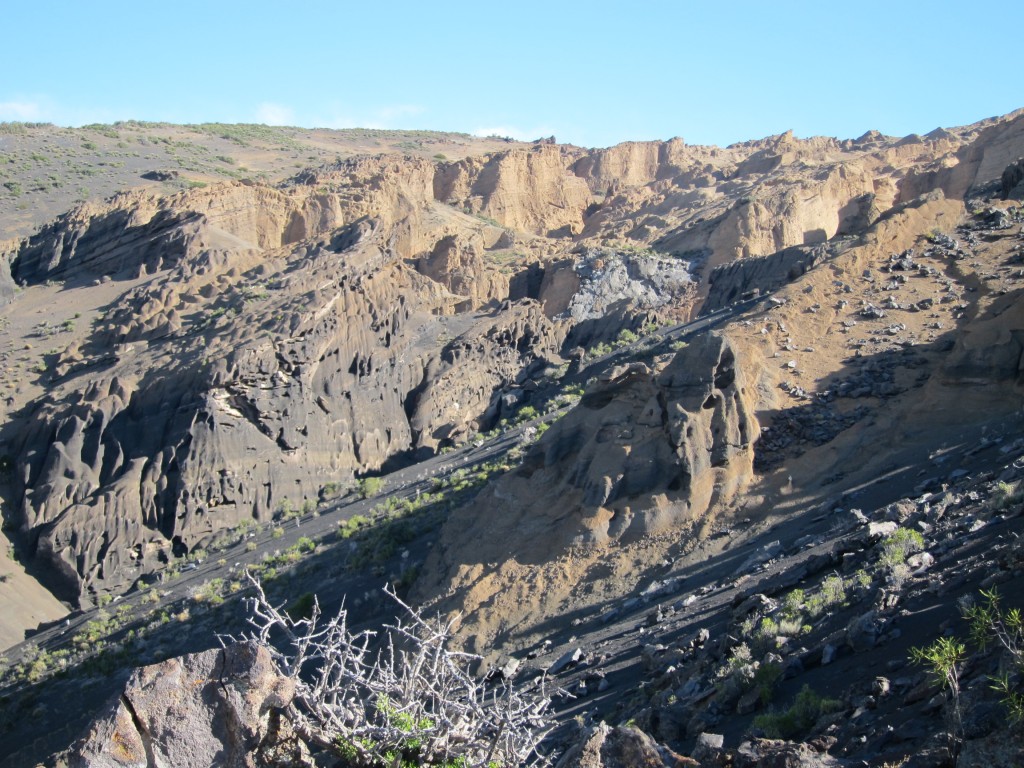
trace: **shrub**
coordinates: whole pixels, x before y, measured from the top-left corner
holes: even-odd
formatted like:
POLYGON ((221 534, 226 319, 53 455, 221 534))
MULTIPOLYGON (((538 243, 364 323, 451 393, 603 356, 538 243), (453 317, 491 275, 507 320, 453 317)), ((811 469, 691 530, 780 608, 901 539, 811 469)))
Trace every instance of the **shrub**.
POLYGON ((806 597, 804 590, 798 588, 792 590, 783 597, 782 606, 781 610, 784 616, 794 618, 799 617, 806 597))
POLYGON ((720 696, 726 699, 733 699, 750 688, 755 677, 757 666, 753 659, 750 647, 745 643, 740 643, 732 648, 726 664, 718 670, 716 688, 720 696))
POLYGON ((1017 483, 1010 483, 1003 481, 999 481, 995 486, 991 495, 990 502, 992 509, 999 511, 1019 503, 1024 499, 1024 491, 1022 491, 1017 483))
POLYGON ((805 598, 805 606, 809 615, 813 618, 819 616, 828 608, 845 603, 847 599, 845 582, 840 576, 833 574, 824 579, 818 592, 811 596, 805 598))
POLYGON ((619 334, 616 342, 621 345, 626 345, 634 343, 639 340, 639 336, 631 330, 627 329, 623 329, 619 334))
POLYGON ((357 532, 362 527, 370 523, 369 519, 361 515, 354 515, 354 516, 339 523, 339 535, 345 539, 349 538, 357 532))
POLYGON ((909 555, 924 549, 924 539, 920 532, 912 529, 898 528, 893 534, 882 541, 881 546, 882 551, 879 560, 880 565, 887 570, 892 571, 896 566, 904 564, 909 555))
POLYGON ((361 498, 365 499, 373 497, 379 494, 383 487, 383 480, 378 477, 366 477, 359 480, 357 484, 357 491, 361 498))
POLYGON ((771 738, 793 739, 808 732, 823 714, 838 711, 842 705, 838 700, 823 698, 805 684, 790 707, 786 710, 766 713, 755 717, 754 726, 761 729, 771 738))
POLYGON ((959 753, 963 738, 963 730, 959 680, 960 668, 965 659, 966 645, 950 637, 940 637, 929 646, 921 647, 912 647, 910 651, 911 659, 916 663, 928 666, 943 688, 949 691, 950 696, 946 708, 946 716, 950 751, 954 759, 959 753))
POLYGON ((538 413, 535 407, 531 406, 525 406, 518 411, 517 420, 521 422, 525 422, 537 418, 538 413))
POLYGON ((830 607, 834 605, 841 604, 846 601, 846 593, 844 581, 839 575, 833 575, 824 579, 821 588, 821 593, 825 607, 830 607))
POLYGON ((425 765, 532 765, 542 760, 536 748, 553 726, 545 712, 550 704, 543 688, 527 694, 506 685, 491 688, 468 672, 480 657, 449 650, 452 624, 427 621, 390 591, 386 593, 402 607, 407 619, 386 628, 379 652, 373 649, 373 633, 349 631, 344 608, 332 619, 322 622, 319 606, 314 596, 309 618, 295 619, 270 604, 258 580, 252 580, 256 595, 252 605, 250 641, 269 650, 282 673, 294 679, 297 694, 285 711, 297 734, 350 765, 370 768, 425 765), (271 636, 285 638, 280 650, 270 642, 271 636))
POLYGON ((1001 648, 1008 658, 1010 670, 1005 668, 993 680, 993 688, 999 692, 1013 722, 1018 724, 1024 722, 1024 648, 1024 614, 1019 608, 1003 609, 1001 605, 1001 597, 994 588, 988 591, 982 591, 984 602, 967 605, 963 612, 970 625, 971 639, 984 651, 991 643, 1001 648))

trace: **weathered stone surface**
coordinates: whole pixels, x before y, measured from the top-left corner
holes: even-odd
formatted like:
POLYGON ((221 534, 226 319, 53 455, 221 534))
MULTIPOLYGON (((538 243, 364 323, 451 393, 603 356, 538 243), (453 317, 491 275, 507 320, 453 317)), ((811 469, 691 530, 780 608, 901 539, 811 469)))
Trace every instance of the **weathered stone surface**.
POLYGON ((647 734, 633 726, 619 726, 611 728, 604 723, 586 732, 578 744, 570 749, 556 764, 556 768, 683 768, 689 766, 696 768, 699 764, 696 760, 678 755, 658 744, 647 734))
POLYGON ((752 477, 752 444, 758 433, 742 364, 725 338, 714 333, 695 339, 658 373, 638 364, 613 373, 608 381, 597 381, 588 388, 577 407, 553 426, 529 452, 519 470, 502 478, 473 503, 452 515, 419 583, 424 590, 457 591, 466 597, 463 620, 473 622, 474 642, 488 643, 488 634, 532 611, 534 621, 552 610, 578 579, 562 579, 549 590, 538 588, 548 570, 585 567, 588 562, 631 545, 647 536, 697 525, 715 504, 734 497, 752 477), (483 569, 481 563, 500 563, 497 569, 483 569), (564 558, 574 551, 572 567, 564 558))
POLYGON ((815 751, 805 744, 766 739, 755 739, 740 745, 733 755, 732 765, 738 768, 837 768, 850 763, 815 751))
POLYGON ((1024 198, 1024 157, 1007 166, 1004 170, 1001 177, 1001 195, 1003 199, 1020 199, 1024 198))
POLYGON ((702 307, 704 314, 749 297, 755 293, 759 295, 774 290, 799 277, 821 260, 826 252, 822 247, 794 246, 766 256, 755 256, 720 265, 707 276, 710 284, 708 295, 702 307))
MULTIPOLYGON (((94 588, 122 589, 166 558, 172 548, 204 546, 223 529, 316 500, 325 485, 342 485, 399 454, 436 447, 491 425, 501 392, 550 362, 557 365, 563 333, 532 300, 507 303, 496 313, 469 310, 491 294, 503 300, 509 281, 493 281, 467 299, 397 259, 402 250, 438 242, 436 224, 419 218, 430 200, 409 201, 416 190, 429 196, 434 165, 427 163, 356 201, 240 184, 163 199, 137 193, 101 206, 82 206, 40 232, 17 251, 15 272, 24 282, 112 275, 116 284, 152 273, 155 277, 125 291, 84 340, 68 346, 57 361, 51 391, 31 405, 26 419, 6 427, 2 442, 18 466, 19 527, 35 541, 35 555, 60 577, 71 600, 94 588), (341 225, 369 204, 379 218, 341 225), (412 231, 387 229, 398 218, 412 231), (311 239, 329 229, 330 240, 311 239)), ((380 164, 355 160, 337 169, 364 185, 380 164)))
POLYGON ((244 643, 173 659, 135 671, 121 695, 108 711, 92 723, 86 736, 74 747, 68 764, 73 768, 118 768, 122 766, 221 766, 239 768, 261 765, 260 748, 278 726, 273 712, 288 705, 294 694, 294 682, 279 675, 265 649, 244 643))

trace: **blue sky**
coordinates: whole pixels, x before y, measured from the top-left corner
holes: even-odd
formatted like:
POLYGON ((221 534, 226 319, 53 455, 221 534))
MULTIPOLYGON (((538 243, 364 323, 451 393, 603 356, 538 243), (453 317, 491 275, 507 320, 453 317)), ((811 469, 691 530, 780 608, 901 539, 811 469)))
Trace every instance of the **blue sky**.
POLYGON ((1024 2, 977 3, 899 0, 848 3, 812 2, 531 2, 277 2, 214 0, 164 3, 0 0, 0 14, 6 33, 0 51, 0 120, 47 121, 65 125, 132 119, 180 122, 249 122, 330 127, 422 128, 532 138, 554 134, 558 140, 588 146, 680 136, 692 144, 725 144, 793 130, 798 136, 825 135, 853 138, 872 128, 894 136, 969 123, 1024 107, 1024 86, 1013 40, 1024 21, 1024 2))

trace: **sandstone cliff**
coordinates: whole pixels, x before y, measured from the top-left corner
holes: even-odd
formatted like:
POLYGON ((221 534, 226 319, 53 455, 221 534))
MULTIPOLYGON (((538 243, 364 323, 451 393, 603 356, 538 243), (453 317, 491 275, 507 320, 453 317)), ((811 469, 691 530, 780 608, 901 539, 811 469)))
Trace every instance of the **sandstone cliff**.
MULTIPOLYGON (((176 552, 201 546, 225 528, 312 501, 361 474, 465 439, 503 414, 502 393, 559 366, 572 347, 606 341, 652 320, 674 321, 792 281, 904 210, 923 191, 952 197, 996 183, 1019 147, 1024 116, 1016 116, 909 140, 867 135, 856 141, 779 136, 724 148, 687 146, 680 138, 593 151, 540 143, 452 162, 390 155, 362 156, 305 171, 283 184, 227 182, 164 197, 143 189, 79 207, 4 250, 12 281, 0 275, 0 294, 6 297, 8 385, 0 447, 14 471, 6 506, 29 554, 56 572, 71 597, 124 589, 176 552), (42 324, 25 310, 54 317, 42 324)), ((699 473, 689 481, 693 510, 710 506, 699 473)), ((998 367, 1010 371, 1015 348, 1012 333, 998 367)), ((964 352, 958 371, 979 365, 976 354, 964 352)), ((659 501, 643 507, 648 518, 663 518, 659 501)), ((640 486, 653 499, 669 492, 640 486)))
POLYGON ((462 631, 478 653, 494 646, 524 642, 519 633, 545 618, 596 603, 623 588, 623 582, 640 579, 644 568, 637 568, 635 548, 647 549, 644 559, 657 560, 651 551, 691 536, 695 542, 700 529, 713 523, 715 512, 736 498, 752 479, 753 445, 759 430, 753 412, 756 397, 748 382, 758 378, 748 360, 737 359, 734 348, 720 335, 705 335, 654 371, 640 363, 618 370, 587 388, 578 407, 555 424, 526 455, 520 468, 497 482, 474 504, 455 513, 419 587, 425 595, 441 587, 462 613, 462 631))

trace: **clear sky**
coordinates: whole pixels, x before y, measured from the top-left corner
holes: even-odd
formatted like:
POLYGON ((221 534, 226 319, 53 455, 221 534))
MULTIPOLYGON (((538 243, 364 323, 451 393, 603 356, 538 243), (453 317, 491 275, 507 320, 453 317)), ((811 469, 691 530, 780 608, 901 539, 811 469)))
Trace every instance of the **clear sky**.
POLYGON ((855 3, 710 1, 562 2, 412 2, 381 0, 205 1, 0 0, 0 120, 44 121, 67 125, 132 119, 179 122, 255 122, 304 126, 432 129, 533 138, 554 134, 558 140, 588 146, 680 136, 690 143, 722 145, 792 130, 799 136, 828 135, 851 139, 872 128, 894 136, 969 123, 1024 107, 1024 85, 1017 41, 1024 24, 1024 1, 864 0, 855 3))

